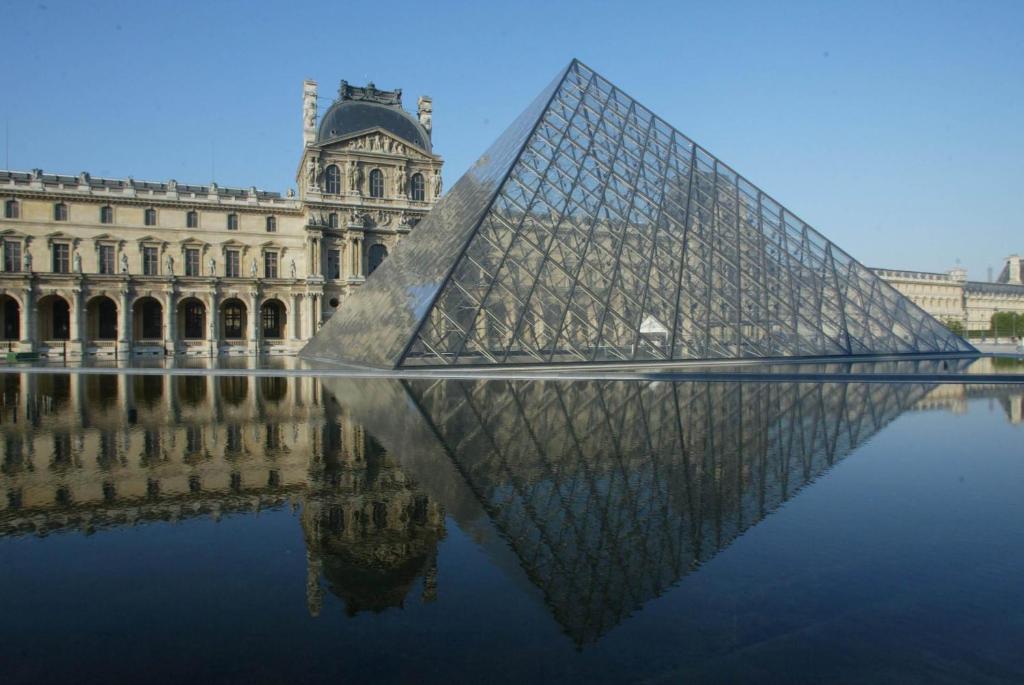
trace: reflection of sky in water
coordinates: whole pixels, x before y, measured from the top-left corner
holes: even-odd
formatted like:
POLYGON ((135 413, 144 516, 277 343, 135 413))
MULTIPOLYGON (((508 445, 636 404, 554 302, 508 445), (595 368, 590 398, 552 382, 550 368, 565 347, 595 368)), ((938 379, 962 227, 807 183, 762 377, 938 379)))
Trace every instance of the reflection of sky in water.
POLYGON ((0 672, 7 683, 82 677, 83 672, 127 681, 144 669, 158 680, 348 678, 513 680, 758 679, 771 672, 787 680, 1016 680, 1024 671, 1019 649, 1024 553, 1019 543, 1023 389, 1010 386, 912 384, 330 381, 301 378, 3 375, 0 500, 0 672))

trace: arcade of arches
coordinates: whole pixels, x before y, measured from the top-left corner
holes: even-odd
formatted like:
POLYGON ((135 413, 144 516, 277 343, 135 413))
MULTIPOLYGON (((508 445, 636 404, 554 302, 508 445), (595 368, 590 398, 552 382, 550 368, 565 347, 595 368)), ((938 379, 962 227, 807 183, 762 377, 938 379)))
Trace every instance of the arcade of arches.
POLYGON ((253 298, 251 294, 224 298, 215 309, 211 309, 208 298, 190 295, 180 299, 169 309, 163 296, 147 294, 131 299, 119 293, 99 293, 84 297, 78 292, 57 292, 38 297, 34 311, 27 311, 15 296, 0 292, 0 342, 7 351, 26 347, 26 331, 31 331, 32 345, 46 356, 62 356, 74 345, 83 355, 114 356, 150 351, 154 353, 216 354, 291 353, 307 334, 303 317, 297 307, 300 298, 293 296, 253 298))

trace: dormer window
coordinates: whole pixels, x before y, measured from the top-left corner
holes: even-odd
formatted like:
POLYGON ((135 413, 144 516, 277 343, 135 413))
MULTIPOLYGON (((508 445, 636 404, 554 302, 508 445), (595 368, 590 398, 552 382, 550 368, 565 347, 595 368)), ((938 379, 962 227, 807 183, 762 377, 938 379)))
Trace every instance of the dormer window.
POLYGON ((147 208, 144 212, 144 224, 147 226, 155 226, 157 222, 157 214, 155 209, 151 208, 147 208))
POLYGON ((61 202, 54 204, 53 208, 54 212, 53 216, 55 221, 68 221, 68 208, 66 204, 61 202))
POLYGON ((186 215, 186 228, 198 228, 198 213, 193 210, 189 210, 186 215))
POLYGON ((266 232, 273 233, 277 231, 277 226, 276 217, 272 216, 268 216, 266 219, 266 232))
POLYGON ((376 198, 382 198, 384 194, 384 182, 383 173, 378 169, 374 169, 370 172, 369 179, 370 196, 376 198))
POLYGON ((12 199, 6 201, 5 204, 4 216, 8 219, 17 219, 20 215, 20 207, 17 200, 12 199))
POLYGON ((105 224, 109 224, 113 223, 113 208, 110 206, 100 206, 99 219, 100 223, 105 224))
POLYGON ((231 213, 227 215, 227 230, 238 230, 238 218, 237 214, 231 213))
POLYGON ((324 172, 325 183, 324 189, 326 194, 339 194, 341 191, 341 176, 339 168, 335 165, 329 165, 324 172))
POLYGON ((424 201, 425 197, 425 185, 423 176, 419 173, 417 173, 412 176, 410 185, 411 187, 411 199, 414 201, 424 201))

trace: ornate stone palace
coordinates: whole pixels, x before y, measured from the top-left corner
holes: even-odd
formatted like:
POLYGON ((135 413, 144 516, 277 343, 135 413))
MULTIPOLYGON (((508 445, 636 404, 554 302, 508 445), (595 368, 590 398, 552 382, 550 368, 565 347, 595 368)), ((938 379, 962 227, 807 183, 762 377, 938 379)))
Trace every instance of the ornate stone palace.
POLYGON ((442 158, 432 152, 432 100, 419 97, 417 118, 403 109, 401 90, 385 91, 341 82, 337 97, 318 121, 317 83, 305 80, 302 97, 302 154, 297 173, 298 194, 202 185, 95 178, 86 173, 70 176, 33 171, 0 171, 2 270, 0 274, 0 342, 1 351, 34 352, 44 357, 72 358, 86 356, 125 358, 132 355, 293 354, 386 257, 395 244, 415 227, 440 195, 442 158))
MULTIPOLYGON (((891 284, 900 292, 938 319, 944 322, 959 322, 970 332, 987 332, 991 330, 992 315, 1001 312, 1012 312, 1024 315, 1024 283, 1022 279, 1023 260, 1018 254, 1005 258, 1004 267, 995 282, 968 281, 966 269, 958 267, 951 269, 945 273, 938 273, 876 268, 874 272, 891 284)), ((1012 332, 997 332, 1009 338, 1012 332)))

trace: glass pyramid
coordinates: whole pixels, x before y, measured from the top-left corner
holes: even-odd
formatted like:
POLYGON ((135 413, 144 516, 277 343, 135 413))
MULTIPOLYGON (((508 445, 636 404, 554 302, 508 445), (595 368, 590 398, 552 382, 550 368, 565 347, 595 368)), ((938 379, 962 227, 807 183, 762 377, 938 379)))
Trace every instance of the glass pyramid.
POLYGON ((387 368, 452 365, 534 365, 558 363, 607 363, 974 352, 972 347, 754 185, 576 59, 533 102, 305 348, 305 358, 387 368))

